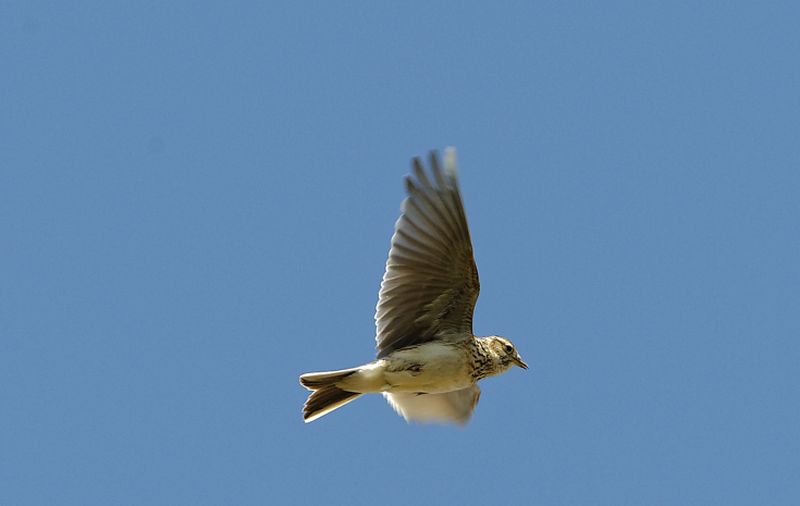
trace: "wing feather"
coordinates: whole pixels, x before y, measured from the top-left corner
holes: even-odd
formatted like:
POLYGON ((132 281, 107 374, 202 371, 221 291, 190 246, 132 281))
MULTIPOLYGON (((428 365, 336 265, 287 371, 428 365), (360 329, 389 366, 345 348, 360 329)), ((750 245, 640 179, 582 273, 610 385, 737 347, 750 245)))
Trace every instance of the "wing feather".
POLYGON ((440 394, 384 393, 387 400, 394 409, 409 422, 413 421, 427 423, 432 422, 465 424, 470 418, 472 413, 478 402, 480 395, 480 389, 476 384, 464 389, 440 394))
POLYGON ((448 150, 445 155, 445 171, 441 169, 436 152, 430 155, 431 178, 426 172, 420 160, 416 157, 412 162, 413 176, 406 177, 407 197, 402 204, 400 216, 396 223, 375 315, 377 331, 376 337, 379 359, 397 349, 437 339, 457 340, 470 338, 472 334, 472 314, 479 292, 479 279, 456 172, 454 151, 448 150))

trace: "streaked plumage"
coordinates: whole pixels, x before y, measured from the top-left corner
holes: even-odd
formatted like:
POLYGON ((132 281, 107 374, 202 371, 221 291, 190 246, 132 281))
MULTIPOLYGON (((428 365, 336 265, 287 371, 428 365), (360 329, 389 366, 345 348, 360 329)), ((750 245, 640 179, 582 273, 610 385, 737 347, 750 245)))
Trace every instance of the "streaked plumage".
POLYGON ((406 177, 407 196, 402 205, 401 215, 396 223, 375 314, 377 350, 377 360, 352 369, 301 375, 300 381, 311 393, 304 407, 304 420, 310 422, 366 393, 383 393, 394 409, 408 421, 467 423, 480 397, 477 380, 501 373, 513 365, 527 368, 509 340, 498 336, 476 338, 472 331, 472 317, 480 286, 468 227, 458 183, 454 149, 445 151, 445 171, 441 169, 436 153, 430 154, 431 178, 427 175, 418 157, 412 161, 414 177, 406 177))

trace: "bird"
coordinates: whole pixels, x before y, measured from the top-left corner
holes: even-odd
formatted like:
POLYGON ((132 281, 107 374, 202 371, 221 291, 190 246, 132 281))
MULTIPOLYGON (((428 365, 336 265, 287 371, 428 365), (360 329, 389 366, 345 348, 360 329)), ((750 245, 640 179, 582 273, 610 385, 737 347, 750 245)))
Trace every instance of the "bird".
POLYGON ((349 403, 364 394, 381 393, 398 414, 408 422, 465 425, 469 420, 480 398, 479 380, 503 373, 513 366, 529 369, 512 342, 505 337, 494 335, 479 338, 473 334, 473 310, 479 294, 479 278, 458 180, 455 148, 445 148, 443 170, 436 150, 429 153, 430 176, 419 157, 412 158, 412 173, 405 180, 407 196, 402 204, 400 217, 396 221, 375 312, 377 356, 374 361, 353 368, 302 374, 299 382, 311 392, 304 405, 303 416, 305 423, 311 422, 349 403))

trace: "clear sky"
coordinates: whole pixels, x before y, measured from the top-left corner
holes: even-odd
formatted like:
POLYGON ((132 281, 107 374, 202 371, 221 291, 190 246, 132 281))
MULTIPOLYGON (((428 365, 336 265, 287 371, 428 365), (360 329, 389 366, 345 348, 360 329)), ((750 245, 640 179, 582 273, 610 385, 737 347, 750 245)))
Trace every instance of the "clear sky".
POLYGON ((8 505, 493 504, 579 505, 800 504, 800 9, 795 2, 319 2, 74 2, 0 3, 0 504, 8 505), (300 372, 357 365, 374 357, 374 306, 411 156, 450 145, 459 149, 461 183, 483 288, 475 314, 475 333, 508 335, 531 367, 482 382, 483 397, 467 428, 408 425, 378 396, 365 397, 307 426, 300 419, 306 392, 296 381, 300 372))

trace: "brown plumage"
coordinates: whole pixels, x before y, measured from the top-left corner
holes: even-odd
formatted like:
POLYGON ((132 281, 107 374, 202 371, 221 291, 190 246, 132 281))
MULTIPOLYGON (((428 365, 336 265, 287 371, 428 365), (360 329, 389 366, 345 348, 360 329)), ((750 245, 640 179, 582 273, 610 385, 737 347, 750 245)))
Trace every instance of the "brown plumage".
POLYGON ((352 369, 338 371, 303 374, 300 379, 304 386, 312 391, 305 405, 304 420, 309 422, 353 400, 363 393, 382 392, 398 413, 408 420, 466 423, 481 396, 476 382, 485 377, 501 373, 513 365, 527 368, 511 342, 499 336, 476 338, 472 330, 472 317, 480 286, 470 235, 457 178, 454 149, 445 153, 445 170, 441 168, 436 152, 430 154, 431 178, 425 171, 420 160, 415 158, 412 163, 414 177, 405 178, 408 196, 403 203, 401 214, 396 223, 375 314, 377 350, 377 360, 352 369))

